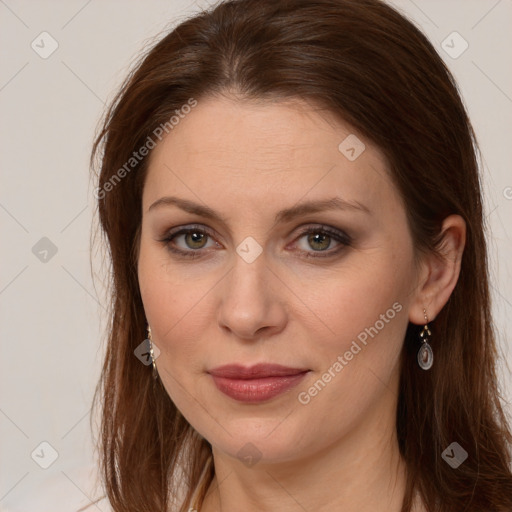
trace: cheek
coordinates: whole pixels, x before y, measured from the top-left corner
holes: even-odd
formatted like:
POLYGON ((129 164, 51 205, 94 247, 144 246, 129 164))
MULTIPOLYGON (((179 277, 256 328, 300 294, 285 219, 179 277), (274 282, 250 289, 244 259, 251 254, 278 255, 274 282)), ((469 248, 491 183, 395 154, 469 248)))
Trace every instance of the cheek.
MULTIPOLYGON (((412 263, 407 254, 396 255, 389 251, 387 255, 375 252, 375 258, 368 258, 364 264, 351 266, 346 272, 337 272, 337 278, 324 279, 321 294, 318 290, 311 295, 313 307, 322 321, 317 323, 318 333, 325 333, 316 337, 315 352, 318 356, 315 374, 309 382, 298 390, 298 400, 305 409, 304 414, 314 417, 324 415, 327 404, 338 404, 329 413, 332 420, 331 425, 346 426, 352 422, 356 422, 370 410, 376 410, 378 402, 394 396, 402 346, 408 323, 409 284, 412 277, 412 263)), ((318 429, 324 429, 328 438, 337 428, 318 425, 318 429)))
POLYGON ((405 306, 398 295, 388 291, 380 293, 366 293, 359 288, 347 288, 352 294, 338 296, 338 304, 333 300, 331 308, 336 309, 332 315, 331 329, 334 333, 320 339, 316 349, 318 360, 316 367, 316 377, 329 385, 329 390, 320 401, 333 399, 339 401, 339 394, 343 394, 344 410, 358 410, 370 401, 375 394, 379 394, 383 383, 389 383, 397 368, 408 319, 405 306))
POLYGON ((186 318, 188 313, 194 309, 194 305, 200 300, 202 288, 201 281, 181 270, 173 269, 169 262, 169 258, 164 249, 154 246, 152 240, 145 240, 143 235, 141 243, 138 266, 138 276, 141 295, 147 319, 158 338, 165 340, 167 336, 171 336, 177 325, 186 318))
POLYGON ((204 327, 199 319, 199 314, 203 314, 201 298, 201 285, 192 279, 185 279, 169 272, 169 268, 156 257, 155 251, 141 250, 139 265, 139 284, 147 320, 151 326, 153 343, 160 351, 156 364, 160 378, 167 393, 176 406, 193 425, 201 425, 204 421, 201 415, 204 410, 196 405, 205 402, 197 393, 197 377, 202 375, 201 360, 198 356, 200 349, 201 331, 204 327))
POLYGON ((156 364, 166 387, 174 377, 180 381, 188 374, 195 376, 203 371, 201 358, 196 357, 204 348, 204 334, 211 323, 213 313, 210 309, 207 291, 212 289, 215 283, 215 278, 206 271, 202 277, 194 272, 193 266, 178 270, 171 267, 164 251, 143 243, 140 250, 138 269, 139 284, 146 317, 151 326, 153 343, 161 350, 156 364))
MULTIPOLYGON (((359 337, 364 342, 365 331, 376 324, 380 334, 385 331, 392 338, 395 333, 395 317, 399 317, 398 309, 405 311, 409 291, 408 286, 412 276, 406 269, 412 268, 407 258, 401 258, 399 264, 401 271, 397 271, 397 257, 393 254, 386 255, 375 253, 375 257, 367 257, 360 263, 339 268, 320 279, 309 279, 307 275, 302 278, 300 287, 295 286, 294 291, 314 314, 310 316, 316 325, 310 324, 310 330, 314 329, 324 340, 323 345, 330 354, 334 350, 343 350, 359 337)), ((404 322, 400 319, 398 331, 402 331, 404 322)))
POLYGON ((392 408, 396 390, 401 349, 408 323, 406 297, 403 284, 390 280, 374 280, 375 272, 370 272, 368 281, 360 274, 353 281, 346 279, 322 298, 318 295, 317 300, 324 303, 324 321, 330 328, 323 337, 317 337, 314 351, 318 358, 312 378, 297 390, 296 398, 300 406, 299 412, 311 428, 320 433, 327 440, 349 431, 370 415, 392 408), (323 421, 327 415, 330 421, 323 421))

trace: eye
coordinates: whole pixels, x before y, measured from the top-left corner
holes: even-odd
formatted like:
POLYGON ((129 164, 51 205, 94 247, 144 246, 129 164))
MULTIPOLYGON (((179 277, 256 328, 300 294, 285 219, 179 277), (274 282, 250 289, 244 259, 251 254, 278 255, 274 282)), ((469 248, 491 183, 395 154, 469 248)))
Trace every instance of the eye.
POLYGON ((311 227, 303 231, 297 240, 305 240, 300 249, 308 255, 305 257, 325 257, 332 256, 339 253, 344 248, 351 245, 352 240, 347 234, 339 230, 331 228, 327 226, 321 226, 313 228, 311 227), (338 248, 330 250, 331 246, 337 244, 338 248), (313 251, 308 250, 308 247, 313 249, 313 251), (324 254, 313 254, 315 253, 326 253, 324 254))
MULTIPOLYGON (((199 252, 201 249, 208 248, 207 244, 208 240, 212 235, 208 231, 198 226, 189 226, 191 227, 178 229, 170 232, 168 234, 162 241, 170 252, 177 254, 181 256, 194 258, 200 256, 199 252), (182 241, 181 245, 176 241, 181 241, 182 241)), ((214 244, 219 245, 214 242, 214 244)))

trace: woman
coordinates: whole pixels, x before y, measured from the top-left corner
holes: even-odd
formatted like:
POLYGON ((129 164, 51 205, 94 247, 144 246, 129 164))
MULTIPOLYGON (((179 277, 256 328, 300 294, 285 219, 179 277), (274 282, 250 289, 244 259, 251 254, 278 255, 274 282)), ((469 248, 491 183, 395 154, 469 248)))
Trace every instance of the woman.
POLYGON ((427 39, 405 18, 380 0, 231 0, 182 23, 151 49, 126 81, 108 112, 92 153, 101 159, 97 191, 99 218, 112 258, 112 316, 105 362, 96 397, 102 406, 101 446, 102 472, 108 499, 116 512, 177 510, 226 511, 512 511, 511 436, 497 390, 495 341, 492 325, 480 186, 474 135, 452 77, 427 39))

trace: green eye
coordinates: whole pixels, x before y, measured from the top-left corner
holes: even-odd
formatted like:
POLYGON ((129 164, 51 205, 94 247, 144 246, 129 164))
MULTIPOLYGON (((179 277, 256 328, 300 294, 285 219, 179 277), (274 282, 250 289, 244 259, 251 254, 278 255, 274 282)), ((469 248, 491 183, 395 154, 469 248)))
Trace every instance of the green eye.
POLYGON ((201 227, 197 226, 190 226, 190 227, 178 229, 170 232, 162 241, 170 252, 185 257, 196 258, 201 256, 201 250, 207 247, 208 238, 213 236, 208 231, 201 227), (182 237, 184 246, 177 246, 176 241, 182 237))
POLYGON ((323 251, 329 248, 331 240, 331 237, 328 235, 317 233, 313 234, 309 234, 307 239, 310 246, 316 250, 323 251))
POLYGON ((184 234, 184 239, 187 246, 192 249, 200 249, 204 247, 208 235, 206 233, 197 231, 190 231, 184 234))
POLYGON ((311 227, 302 232, 302 233, 298 238, 298 240, 305 238, 306 242, 304 246, 300 248, 301 252, 305 253, 307 258, 322 257, 327 257, 335 255, 346 246, 350 246, 352 241, 350 237, 343 232, 326 226, 321 226, 313 228, 311 227), (341 247, 330 250, 328 250, 334 242, 341 247))

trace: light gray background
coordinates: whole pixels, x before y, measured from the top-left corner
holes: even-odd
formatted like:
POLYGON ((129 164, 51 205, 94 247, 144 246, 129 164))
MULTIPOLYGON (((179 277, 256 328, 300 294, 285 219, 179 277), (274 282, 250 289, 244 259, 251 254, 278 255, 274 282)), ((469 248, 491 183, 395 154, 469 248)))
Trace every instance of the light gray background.
MULTIPOLYGON (((208 3, 180 0, 143 2, 111 0, 30 1, 0 0, 1 68, 0 72, 1 156, 0 220, 2 229, 0 279, 1 336, 0 405, 1 472, 0 477, 0 510, 15 512, 72 511, 89 502, 94 478, 93 450, 89 430, 89 410, 103 352, 100 318, 105 315, 101 287, 95 291, 89 267, 89 239, 93 200, 87 163, 94 132, 104 107, 124 77, 134 56, 161 31, 208 3), (55 255, 34 254, 32 248, 43 237, 48 237, 58 250, 55 255), (58 49, 45 60, 31 48, 34 40, 39 52, 49 51, 51 40, 39 35, 46 30, 58 43, 58 49), (48 463, 52 451, 39 443, 48 442, 59 455, 49 469, 43 469, 35 462, 48 463)), ((512 363, 510 331, 512 327, 512 174, 510 170, 512 111, 512 2, 508 0, 396 0, 392 1, 423 29, 455 74, 479 138, 485 163, 483 170, 487 219, 491 229, 490 254, 496 326, 504 359, 512 363), (457 31, 470 45, 457 59, 447 54, 442 44, 453 54, 463 48, 453 31, 457 31)), ((502 364, 503 390, 509 403, 512 392, 512 380, 502 364)), ((110 510, 104 501, 90 510, 110 510)))

